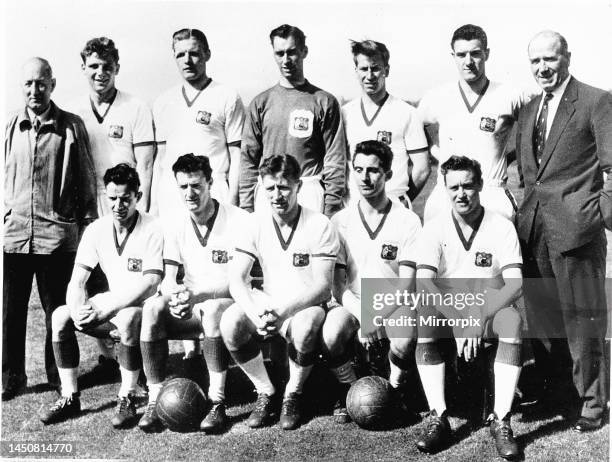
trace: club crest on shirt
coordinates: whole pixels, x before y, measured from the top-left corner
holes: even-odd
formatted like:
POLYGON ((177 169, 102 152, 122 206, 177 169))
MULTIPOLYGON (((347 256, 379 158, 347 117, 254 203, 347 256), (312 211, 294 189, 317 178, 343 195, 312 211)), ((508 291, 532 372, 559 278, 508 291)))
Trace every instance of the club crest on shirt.
POLYGON ((492 255, 491 253, 481 252, 476 252, 475 259, 475 265, 479 267, 491 267, 492 265, 492 255))
POLYGON ((212 262, 216 264, 223 264, 228 263, 229 260, 228 256, 228 252, 225 250, 212 250, 212 262))
POLYGON ((494 132, 496 127, 496 119, 489 117, 481 117, 479 129, 483 131, 490 132, 494 132))
POLYGON ((123 126, 119 125, 110 125, 108 135, 111 138, 118 138, 116 139, 122 138, 123 134, 123 126))
POLYGON ((383 244, 381 250, 381 258, 385 260, 395 260, 397 257, 398 250, 398 246, 393 245, 389 244, 383 244))
POLYGON ((127 267, 128 271, 133 272, 142 272, 142 259, 134 258, 128 258, 127 267))
POLYGON ((207 125, 209 125, 211 118, 212 114, 206 111, 198 111, 196 118, 196 122, 200 124, 207 125))
POLYGON ((302 109, 296 109, 291 112, 289 116, 289 122, 288 131, 289 135, 298 138, 306 138, 312 135, 314 119, 314 115, 311 111, 302 109))
POLYGON ((293 256, 293 266, 298 267, 304 267, 309 265, 310 257, 311 256, 307 253, 294 253, 293 256))
POLYGON ((392 137, 392 132, 388 131, 380 130, 377 133, 377 141, 382 142, 388 145, 392 144, 391 143, 392 137))

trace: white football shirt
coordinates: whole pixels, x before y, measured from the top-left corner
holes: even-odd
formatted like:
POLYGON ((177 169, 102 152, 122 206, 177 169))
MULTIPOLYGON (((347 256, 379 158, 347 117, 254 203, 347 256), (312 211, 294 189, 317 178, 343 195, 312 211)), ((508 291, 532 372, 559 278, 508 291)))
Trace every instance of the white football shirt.
MULTIPOLYGON (((430 91, 424 95, 418 106, 419 115, 425 125, 438 125, 439 146, 432 147, 432 153, 441 164, 453 155, 462 155, 476 160, 480 163, 485 184, 492 183, 498 185, 505 182, 507 178, 504 150, 508 136, 521 108, 527 101, 525 95, 504 85, 491 81, 480 96, 471 104, 467 101, 464 90, 459 82, 455 81, 430 91)), ((439 174, 438 181, 443 182, 439 174)))
MULTIPOLYGON (((165 144, 164 158, 160 160, 160 177, 156 193, 156 198, 159 215, 163 217, 167 214, 173 216, 176 208, 183 207, 172 170, 172 166, 179 157, 185 154, 204 155, 209 158, 215 182, 227 182, 227 175, 229 171, 230 161, 228 146, 240 146, 242 129, 244 121, 244 106, 237 93, 224 85, 212 80, 202 91, 198 92, 180 85, 165 92, 155 101, 153 110, 156 133, 156 141, 160 144, 165 144)), ((223 201, 224 197, 216 197, 223 201)))
POLYGON ((406 265, 416 268, 416 253, 415 244, 421 228, 421 224, 417 215, 397 202, 390 200, 376 228, 372 229, 367 223, 360 207, 360 201, 356 201, 332 217, 332 223, 336 226, 340 239, 340 248, 336 265, 346 266, 348 289, 359 298, 361 294, 361 278, 399 278, 399 265, 406 265))
POLYGON ((479 278, 483 279, 500 277, 504 269, 514 267, 522 268, 522 259, 518 237, 513 223, 499 214, 483 208, 484 212, 480 222, 473 231, 471 236, 464 236, 451 210, 439 214, 431 220, 425 223, 417 247, 417 268, 424 268, 436 271, 438 278, 479 278))
POLYGON ((94 221, 85 229, 77 251, 75 264, 91 272, 99 263, 107 279, 111 292, 120 292, 129 288, 140 281, 143 275, 151 273, 163 275, 163 233, 156 218, 146 213, 138 212, 138 216, 134 223, 123 240, 119 242, 112 215, 107 215, 94 221))
POLYGON ((215 212, 204 227, 199 227, 191 217, 186 215, 183 220, 177 221, 171 226, 167 226, 164 242, 164 264, 184 265, 185 274, 184 282, 187 287, 194 287, 204 282, 213 281, 222 283, 227 281, 227 270, 229 261, 233 258, 236 241, 236 235, 244 230, 248 213, 237 207, 215 201, 215 212))
POLYGON ((103 176, 108 169, 120 163, 126 163, 136 168, 136 159, 134 153, 134 147, 154 144, 155 140, 154 134, 152 113, 148 106, 141 100, 121 91, 117 90, 115 97, 110 104, 104 114, 98 113, 90 98, 81 98, 68 106, 70 111, 75 113, 83 119, 89 136, 92 156, 96 173, 98 197, 98 212, 100 216, 107 215, 111 211, 106 198, 103 176))
MULTIPOLYGON (((352 160, 356 144, 368 140, 377 140, 389 145, 394 155, 392 165, 393 177, 386 183, 386 190, 388 194, 397 197, 404 195, 409 188, 408 161, 410 153, 426 152, 428 148, 427 141, 422 123, 416 109, 409 104, 389 94, 387 98, 374 115, 369 119, 365 112, 361 97, 354 100, 343 106, 342 111, 352 160)), ((359 194, 351 171, 349 186, 351 197, 358 198, 359 194)))
POLYGON ((284 237, 270 212, 256 212, 249 215, 247 225, 240 235, 235 251, 244 253, 259 260, 263 270, 264 290, 269 296, 278 297, 293 294, 310 286, 314 278, 312 262, 316 259, 336 260, 339 248, 339 242, 337 233, 329 219, 322 214, 300 206, 300 212, 289 236, 284 237))

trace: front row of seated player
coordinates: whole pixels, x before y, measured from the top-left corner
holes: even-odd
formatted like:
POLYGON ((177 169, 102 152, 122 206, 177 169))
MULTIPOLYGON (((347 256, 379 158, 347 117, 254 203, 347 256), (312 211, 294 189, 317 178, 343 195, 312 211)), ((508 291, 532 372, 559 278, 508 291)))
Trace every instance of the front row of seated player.
MULTIPOLYGON (((436 341, 443 333, 436 329, 373 327, 373 323, 361 323, 361 278, 381 278, 406 284, 398 289, 415 290, 415 275, 428 290, 438 290, 426 281, 435 278, 486 278, 498 282, 488 289, 488 299, 482 312, 468 312, 484 320, 484 328, 474 328, 456 340, 458 353, 468 360, 475 356, 483 337, 500 336, 495 365, 495 412, 491 417, 491 432, 500 455, 509 459, 519 454, 510 426, 510 408, 520 370, 520 317, 512 304, 521 291, 521 257, 513 224, 484 209, 478 199, 483 180, 478 163, 465 157, 453 157, 441 166, 454 209, 422 228, 416 214, 387 198, 384 183, 391 178, 392 151, 384 144, 373 140, 358 144, 352 163, 361 198, 329 221, 324 215, 299 206, 297 197, 301 186, 299 165, 291 155, 267 157, 260 168, 261 186, 269 204, 250 215, 235 207, 210 198, 211 170, 207 157, 185 154, 174 163, 173 172, 188 212, 180 222, 165 223, 163 232, 154 219, 135 210, 139 196, 137 172, 123 164, 108 170, 104 179, 113 214, 95 221, 83 235, 65 305, 53 315, 53 341, 62 384, 62 397, 41 416, 44 423, 58 422, 79 413, 80 405, 76 379, 79 356, 75 330, 98 337, 114 330, 120 339, 119 358, 122 380, 113 426, 124 427, 136 416, 133 394, 142 361, 149 388, 149 402, 138 426, 148 432, 160 426, 154 405, 165 377, 169 339, 196 338, 204 333, 204 355, 209 372, 212 407, 200 425, 204 432, 220 432, 227 426, 224 386, 230 355, 256 387, 258 397, 247 423, 253 429, 267 424, 281 400, 267 373, 258 339, 279 333, 288 343, 289 377, 281 403, 280 426, 291 430, 300 425, 303 407, 302 390, 317 355, 322 354, 342 386, 334 412, 336 422, 348 422, 345 403, 347 389, 356 379, 348 348, 357 335, 366 346, 380 338, 390 338, 390 382, 400 393, 415 358, 431 411, 430 422, 416 446, 424 452, 437 452, 451 440, 444 398, 444 367, 436 341), (110 292, 87 298, 85 283, 92 268, 99 263, 109 280, 110 292), (256 258, 263 266, 264 290, 252 289, 250 271, 256 258), (176 283, 180 264, 186 273, 180 286, 176 283), (330 303, 332 288, 336 303, 330 303), (163 265, 166 274, 160 285, 163 265)), ((388 318, 401 310, 393 305, 378 314, 388 318)))

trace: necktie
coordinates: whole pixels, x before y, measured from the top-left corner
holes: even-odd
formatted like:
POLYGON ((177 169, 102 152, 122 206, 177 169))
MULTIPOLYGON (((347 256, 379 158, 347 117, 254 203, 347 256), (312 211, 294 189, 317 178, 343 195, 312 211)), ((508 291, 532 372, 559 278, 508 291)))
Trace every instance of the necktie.
POLYGON ((545 93, 543 104, 534 129, 534 152, 538 166, 540 165, 545 146, 547 126, 548 108, 548 104, 554 95, 551 93, 545 93))

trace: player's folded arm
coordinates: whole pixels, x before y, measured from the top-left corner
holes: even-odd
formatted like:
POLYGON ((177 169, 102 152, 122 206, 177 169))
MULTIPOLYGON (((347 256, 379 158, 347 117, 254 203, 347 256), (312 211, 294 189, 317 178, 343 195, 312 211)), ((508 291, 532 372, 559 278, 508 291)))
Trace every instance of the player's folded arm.
POLYGON ((483 314, 484 320, 492 319, 498 311, 512 305, 522 294, 522 287, 523 283, 521 265, 520 263, 506 265, 503 269, 502 274, 504 281, 504 286, 499 289, 487 288, 486 300, 486 304, 483 310, 483 314))
POLYGON ((334 268, 333 280, 332 291, 334 298, 337 302, 341 304, 346 287, 347 277, 346 269, 346 265, 342 263, 336 262, 334 268))
POLYGON ((247 315, 252 320, 259 317, 261 311, 257 305, 252 295, 250 279, 250 275, 252 267, 257 256, 251 252, 240 247, 236 247, 235 252, 228 269, 229 289, 230 294, 236 303, 247 315))
POLYGON ((92 269, 82 264, 76 263, 74 266, 71 278, 67 287, 66 298, 66 304, 71 310, 76 309, 84 304, 87 300, 87 295, 86 284, 91 274, 92 269))
POLYGON ((203 281, 195 286, 189 287, 191 294, 189 301, 190 303, 195 304, 202 303, 210 299, 227 298, 231 298, 230 290, 228 281, 216 280, 209 279, 211 280, 203 281))
POLYGON ((280 305, 273 307, 280 317, 287 318, 302 310, 310 307, 319 305, 325 302, 329 301, 331 293, 334 267, 336 258, 336 255, 326 254, 312 254, 312 271, 313 277, 312 284, 295 293, 293 298, 282 300, 280 305))
POLYGON ((179 262, 169 258, 163 258, 164 268, 164 275, 159 288, 162 294, 167 295, 174 293, 178 287, 177 278, 178 273, 180 265, 179 262))
POLYGON ((410 200, 414 200, 418 195, 425 185, 430 174, 430 163, 429 158, 430 154, 428 146, 416 151, 406 151, 412 163, 412 166, 409 172, 409 191, 410 200))
POLYGON ((110 319, 114 316, 122 309, 134 306, 142 306, 147 298, 155 294, 162 278, 162 271, 155 269, 143 271, 143 275, 139 282, 135 283, 121 292, 117 291, 111 292, 109 297, 105 297, 103 302, 96 305, 101 314, 99 319, 106 320, 110 319))

